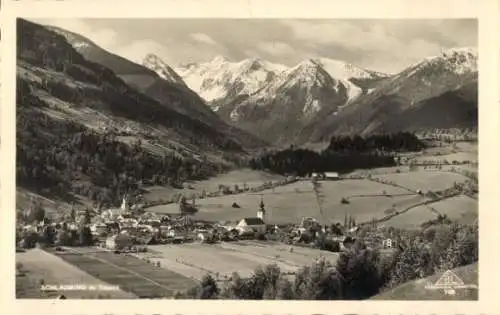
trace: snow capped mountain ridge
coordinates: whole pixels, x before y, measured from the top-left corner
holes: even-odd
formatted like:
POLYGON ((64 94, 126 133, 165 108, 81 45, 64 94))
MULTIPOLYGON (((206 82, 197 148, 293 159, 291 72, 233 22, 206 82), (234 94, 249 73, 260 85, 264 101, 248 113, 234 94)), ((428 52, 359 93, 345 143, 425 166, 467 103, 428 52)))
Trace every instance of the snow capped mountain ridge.
MULTIPOLYGON (((170 70, 181 78, 189 88, 198 94, 210 106, 211 110, 230 123, 273 143, 283 143, 316 137, 315 129, 324 134, 338 130, 344 132, 353 126, 364 132, 370 132, 384 126, 400 126, 392 123, 394 113, 408 111, 419 106, 429 99, 440 97, 444 93, 461 88, 477 79, 477 48, 451 48, 443 51, 436 56, 425 58, 396 74, 386 74, 366 69, 338 60, 322 57, 305 59, 293 66, 287 66, 270 62, 259 58, 249 58, 237 62, 218 56, 207 62, 186 64, 170 70), (359 117, 359 112, 366 113, 359 117)), ((162 63, 150 57, 156 65, 162 63)))
POLYGON ((250 94, 260 89, 282 71, 287 68, 285 66, 254 58, 248 59, 238 62, 232 62, 221 56, 218 56, 208 62, 204 63, 192 63, 188 65, 181 66, 175 69, 184 80, 188 86, 208 102, 239 94, 250 94))
POLYGON ((262 90, 266 90, 270 93, 274 93, 280 86, 288 87, 297 84, 330 84, 335 91, 343 88, 347 91, 348 97, 346 104, 350 103, 362 94, 366 87, 360 87, 353 80, 376 80, 389 77, 389 75, 360 68, 339 60, 327 58, 312 58, 306 59, 292 67, 274 63, 254 57, 235 62, 229 60, 222 56, 217 56, 208 62, 183 64, 174 69, 184 80, 189 87, 209 103, 218 103, 212 108, 219 110, 225 105, 219 103, 242 96, 251 96, 255 93, 259 94, 258 98, 262 97, 262 90))
POLYGON ((322 66, 333 78, 347 80, 354 78, 359 79, 367 79, 375 77, 374 76, 382 77, 386 77, 389 75, 373 71, 366 70, 355 66, 351 64, 338 60, 327 58, 317 58, 312 60, 322 66))
POLYGON ((285 78, 289 85, 295 84, 297 80, 305 84, 321 84, 334 86, 338 86, 338 81, 333 78, 317 63, 311 59, 307 59, 296 66, 292 68, 285 72, 286 73, 285 78))
POLYGON ((461 74, 477 72, 478 70, 477 66, 478 54, 477 48, 471 47, 460 47, 456 48, 451 48, 443 50, 439 55, 427 57, 409 67, 411 69, 420 69, 426 67, 432 67, 441 66, 446 70, 460 75, 461 74))

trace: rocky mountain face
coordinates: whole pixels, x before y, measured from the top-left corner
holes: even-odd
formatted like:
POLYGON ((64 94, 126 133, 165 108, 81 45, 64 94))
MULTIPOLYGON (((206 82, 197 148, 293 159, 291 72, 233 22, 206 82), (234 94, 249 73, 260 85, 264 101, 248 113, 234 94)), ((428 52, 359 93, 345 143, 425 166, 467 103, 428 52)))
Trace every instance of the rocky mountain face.
POLYGON ((257 58, 246 59, 240 62, 231 62, 220 56, 219 56, 208 62, 196 64, 194 63, 179 66, 175 70, 185 81, 190 88, 196 92, 211 105, 214 111, 218 111, 223 104, 228 103, 242 95, 249 95, 259 90, 270 83, 287 68, 283 65, 271 63, 257 58))
POLYGON ((301 143, 321 141, 327 139, 332 135, 350 133, 364 134, 405 130, 414 131, 431 128, 468 128, 477 126, 477 51, 473 48, 456 48, 443 51, 442 55, 426 58, 394 75, 389 75, 360 68, 342 61, 325 58, 308 59, 293 67, 272 64, 258 59, 249 59, 236 63, 218 57, 207 63, 186 65, 176 69, 187 85, 205 99, 222 118, 234 125, 242 128, 274 144, 301 143))
POLYGON ((321 112, 347 105, 388 76, 359 68, 340 61, 324 58, 306 60, 292 68, 255 58, 246 59, 240 62, 231 62, 221 57, 217 57, 211 61, 206 63, 184 65, 176 69, 187 85, 205 99, 218 114, 227 121, 273 143, 279 144, 293 141, 302 128, 321 112))
POLYGON ((384 132, 405 131, 415 131, 427 129, 466 128, 477 127, 477 74, 477 50, 470 48, 458 48, 444 51, 441 55, 427 58, 420 62, 407 68, 385 81, 370 93, 359 98, 352 104, 339 112, 332 111, 324 116, 319 117, 302 131, 301 135, 302 141, 317 141, 328 137, 332 134, 345 133, 367 134, 384 132))

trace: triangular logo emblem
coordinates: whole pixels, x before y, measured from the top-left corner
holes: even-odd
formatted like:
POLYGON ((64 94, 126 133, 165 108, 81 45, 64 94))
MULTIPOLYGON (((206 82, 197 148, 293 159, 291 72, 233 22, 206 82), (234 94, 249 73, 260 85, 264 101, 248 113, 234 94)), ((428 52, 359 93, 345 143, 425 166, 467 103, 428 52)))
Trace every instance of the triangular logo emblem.
POLYGON ((435 286, 444 287, 461 286, 465 285, 464 284, 463 280, 450 270, 445 271, 435 284, 435 286))

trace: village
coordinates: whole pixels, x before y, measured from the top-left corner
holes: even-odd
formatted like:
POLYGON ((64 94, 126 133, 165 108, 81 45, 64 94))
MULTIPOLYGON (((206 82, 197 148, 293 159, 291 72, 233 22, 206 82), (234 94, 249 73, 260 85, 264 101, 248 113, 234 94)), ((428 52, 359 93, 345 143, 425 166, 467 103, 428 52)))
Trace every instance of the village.
MULTIPOLYGON (((345 215, 344 224, 321 224, 313 217, 303 217, 295 224, 267 224, 266 219, 266 211, 263 196, 260 197, 260 204, 256 196, 256 216, 246 217, 237 221, 211 222, 196 219, 197 209, 194 198, 190 203, 183 195, 179 200, 179 214, 159 214, 145 211, 139 206, 130 202, 126 194, 119 208, 100 210, 96 208, 76 211, 72 209, 70 215, 65 217, 65 220, 54 222, 47 218, 30 223, 18 222, 17 235, 17 245, 18 249, 45 246, 55 246, 58 251, 63 247, 80 246, 95 246, 118 253, 137 252, 146 252, 148 245, 177 244, 196 242, 211 244, 219 242, 236 242, 240 240, 253 240, 279 242, 289 245, 297 245, 335 252, 348 249, 355 241, 359 227, 352 216, 345 215)), ((375 237, 377 243, 371 242, 372 246, 379 248, 394 248, 397 241, 381 233, 375 237)), ((323 180, 339 180, 338 174, 333 172, 315 173, 311 176, 312 181, 323 180)), ((36 209, 28 209, 26 217, 30 215, 36 209)), ((240 206, 236 203, 232 203, 233 209, 240 206)))

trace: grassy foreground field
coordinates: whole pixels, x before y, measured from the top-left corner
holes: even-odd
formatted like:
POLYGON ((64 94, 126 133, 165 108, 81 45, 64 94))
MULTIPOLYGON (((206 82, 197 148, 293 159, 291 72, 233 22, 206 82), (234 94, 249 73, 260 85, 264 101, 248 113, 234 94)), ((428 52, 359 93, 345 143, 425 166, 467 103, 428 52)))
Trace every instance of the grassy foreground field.
POLYGON ((90 275, 78 268, 51 254, 39 249, 34 249, 21 253, 16 253, 16 264, 21 264, 22 275, 16 275, 16 298, 54 298, 63 293, 68 298, 72 298, 93 299, 101 297, 118 299, 125 298, 134 298, 134 295, 120 290, 91 290, 85 289, 77 290, 41 291, 41 281, 48 286, 72 285, 85 286, 97 286, 110 287, 110 284, 90 275))
POLYGON ((74 249, 71 253, 64 253, 58 254, 62 259, 88 273, 111 284, 119 286, 124 291, 131 292, 139 297, 146 298, 154 298, 171 297, 177 291, 181 291, 190 288, 195 285, 195 282, 177 273, 154 266, 140 259, 128 255, 116 254, 112 252, 95 250, 93 253, 85 250, 80 253, 78 249, 74 249))
MULTIPOLYGON (((461 289, 456 289, 456 295, 445 295, 443 290, 431 290, 424 287, 429 283, 433 284, 441 277, 442 273, 439 273, 426 278, 421 279, 408 282, 380 294, 372 298, 376 300, 478 300, 478 289, 471 288, 461 289)), ((478 285, 478 263, 473 264, 457 268, 452 271, 463 281, 465 285, 478 285)))
POLYGON ((334 263, 338 259, 338 254, 330 252, 298 247, 293 247, 293 252, 289 252, 289 246, 277 243, 250 241, 241 241, 234 243, 224 243, 213 245, 195 243, 179 245, 165 245, 149 246, 151 252, 136 254, 140 257, 160 262, 161 267, 180 273, 186 277, 199 280, 207 273, 214 275, 218 280, 223 281, 229 278, 234 271, 243 277, 248 277, 253 274, 254 270, 259 267, 263 267, 270 264, 277 264, 283 272, 293 273, 303 266, 311 264, 314 259, 322 255, 334 263))

